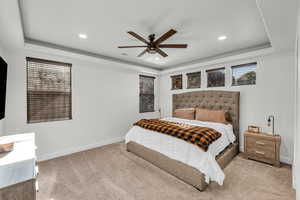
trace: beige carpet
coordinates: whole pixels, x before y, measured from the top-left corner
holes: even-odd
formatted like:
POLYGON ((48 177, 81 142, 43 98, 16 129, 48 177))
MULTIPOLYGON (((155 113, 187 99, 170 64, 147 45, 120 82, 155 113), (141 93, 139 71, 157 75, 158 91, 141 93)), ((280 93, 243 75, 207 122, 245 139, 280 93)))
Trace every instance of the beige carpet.
POLYGON ((143 160, 130 153, 126 152, 124 143, 117 143, 99 148, 39 163, 40 172, 38 180, 40 189, 37 195, 37 200, 121 200, 125 199, 132 200, 154 200, 158 199, 167 200, 255 200, 289 200, 295 199, 295 192, 291 186, 291 168, 287 166, 277 168, 264 164, 253 161, 246 160, 239 156, 234 159, 225 170, 226 178, 224 185, 220 186, 214 183, 210 185, 205 192, 201 192, 143 160))

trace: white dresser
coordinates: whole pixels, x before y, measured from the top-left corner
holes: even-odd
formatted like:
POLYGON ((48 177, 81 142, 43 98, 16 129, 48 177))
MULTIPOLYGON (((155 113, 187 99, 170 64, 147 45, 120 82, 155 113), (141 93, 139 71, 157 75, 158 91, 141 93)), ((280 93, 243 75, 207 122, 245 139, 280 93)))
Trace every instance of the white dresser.
POLYGON ((7 153, 0 153, 0 200, 35 200, 35 194, 36 190, 35 181, 37 174, 36 160, 36 156, 35 133, 28 133, 26 134, 22 134, 6 136, 0 137, 0 144, 14 142, 14 147, 12 151, 7 153))

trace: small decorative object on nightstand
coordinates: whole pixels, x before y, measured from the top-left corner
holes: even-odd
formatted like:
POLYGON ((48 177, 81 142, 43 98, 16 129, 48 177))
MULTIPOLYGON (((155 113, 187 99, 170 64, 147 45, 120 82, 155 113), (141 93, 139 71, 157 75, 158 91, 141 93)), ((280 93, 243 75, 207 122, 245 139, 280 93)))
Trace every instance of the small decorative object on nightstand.
POLYGON ((256 133, 260 133, 261 131, 260 132, 261 128, 259 126, 251 125, 249 125, 248 128, 248 132, 256 133))
POLYGON ((277 167, 280 167, 280 147, 281 139, 280 135, 273 135, 262 133, 254 133, 246 131, 244 135, 245 157, 248 159, 250 158, 251 159, 264 162, 271 164, 272 164, 277 167))

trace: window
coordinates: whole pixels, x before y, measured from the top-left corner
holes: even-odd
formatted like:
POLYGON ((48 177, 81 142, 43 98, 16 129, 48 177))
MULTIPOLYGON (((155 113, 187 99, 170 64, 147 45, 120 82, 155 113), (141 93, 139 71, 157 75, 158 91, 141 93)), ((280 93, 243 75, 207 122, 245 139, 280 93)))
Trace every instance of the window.
POLYGON ((175 76, 171 76, 172 84, 172 90, 182 89, 182 75, 173 75, 175 76))
POLYGON ((140 113, 150 112, 154 112, 154 83, 155 77, 140 75, 139 79, 140 89, 140 113))
POLYGON ((72 119, 72 109, 71 86, 71 64, 45 60, 33 58, 26 58, 27 62, 27 123, 47 122, 52 121, 67 120, 72 119))
POLYGON ((220 87, 225 86, 225 68, 220 68, 216 69, 209 70, 205 71, 207 72, 207 87, 220 87))
POLYGON ((255 85, 256 83, 256 69, 257 63, 255 62, 256 63, 252 63, 235 66, 232 66, 232 84, 233 86, 244 85, 255 85))
POLYGON ((187 73, 187 88, 189 89, 196 88, 200 88, 201 86, 201 72, 195 72, 191 73, 187 73))

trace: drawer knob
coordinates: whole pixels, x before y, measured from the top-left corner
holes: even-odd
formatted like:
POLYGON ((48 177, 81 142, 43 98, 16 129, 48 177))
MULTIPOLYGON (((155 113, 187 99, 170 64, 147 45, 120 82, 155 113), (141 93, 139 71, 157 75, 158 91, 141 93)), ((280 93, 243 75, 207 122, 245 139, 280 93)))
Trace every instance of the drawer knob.
POLYGON ((264 142, 256 141, 256 144, 261 145, 265 145, 265 143, 264 142))
POLYGON ((260 151, 256 151, 256 154, 265 155, 265 153, 260 151))

